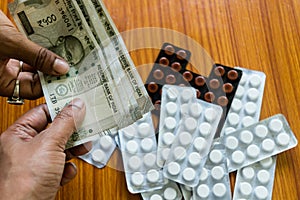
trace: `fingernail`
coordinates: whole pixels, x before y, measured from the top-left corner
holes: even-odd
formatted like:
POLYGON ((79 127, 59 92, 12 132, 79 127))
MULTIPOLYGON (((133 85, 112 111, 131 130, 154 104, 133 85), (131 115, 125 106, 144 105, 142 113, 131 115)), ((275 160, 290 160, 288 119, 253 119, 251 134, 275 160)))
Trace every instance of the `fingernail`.
POLYGON ((59 74, 65 74, 69 71, 70 67, 69 67, 68 63, 63 60, 57 58, 54 63, 53 67, 54 71, 58 73, 59 74))
POLYGON ((75 99, 71 102, 71 104, 74 108, 75 107, 80 110, 81 109, 85 106, 85 105, 84 101, 78 98, 77 98, 75 99))

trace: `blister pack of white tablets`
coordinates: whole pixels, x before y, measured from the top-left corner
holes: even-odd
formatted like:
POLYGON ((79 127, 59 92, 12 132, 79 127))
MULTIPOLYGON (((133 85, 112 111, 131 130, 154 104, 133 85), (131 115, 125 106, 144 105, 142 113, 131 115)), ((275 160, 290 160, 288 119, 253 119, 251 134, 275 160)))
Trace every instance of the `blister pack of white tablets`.
POLYGON ((167 183, 163 185, 164 186, 160 189, 148 192, 145 192, 141 193, 143 200, 182 200, 182 195, 178 186, 175 182, 168 180, 167 179, 167 183))
POLYGON ((180 122, 177 122, 179 125, 174 141, 171 147, 171 152, 168 157, 163 168, 164 176, 169 179, 179 183, 190 187, 194 187, 199 182, 199 178, 198 174, 200 174, 203 166, 205 163, 205 159, 209 151, 221 117, 223 111, 220 106, 196 99, 196 102, 192 102, 188 107, 189 108, 187 113, 180 122))
POLYGON ((201 199, 210 200, 216 200, 220 199, 225 200, 231 200, 231 193, 229 180, 229 176, 227 167, 227 163, 224 145, 220 144, 215 144, 209 154, 204 167, 201 173, 199 183, 193 189, 193 200, 203 200, 201 199))
POLYGON ((159 130, 158 143, 157 158, 157 162, 158 166, 163 167, 164 164, 169 154, 171 146, 174 140, 177 127, 178 124, 183 115, 188 111, 188 102, 195 99, 196 101, 196 90, 191 87, 185 87, 170 85, 164 85, 162 89, 161 108, 160 115, 159 130))
POLYGON ((239 129, 253 124, 259 121, 260 113, 262 102, 265 83, 266 75, 262 72, 236 67, 244 72, 238 86, 237 90, 232 103, 220 135, 224 135, 239 129))
POLYGON ((180 189, 184 200, 190 200, 192 197, 192 190, 194 189, 185 185, 179 184, 179 187, 180 189))
POLYGON ((92 145, 92 149, 86 154, 81 156, 79 156, 79 158, 92 165, 93 165, 98 168, 102 168, 106 165, 114 151, 116 147, 116 143, 112 136, 110 135, 104 135, 95 140, 92 141, 93 147, 92 145))
POLYGON ((119 136, 120 148, 122 155, 125 172, 126 181, 128 189, 131 193, 139 193, 147 191, 161 188, 165 182, 162 171, 161 167, 157 166, 156 161, 156 155, 157 145, 156 140, 155 133, 152 120, 151 113, 148 113, 143 116, 143 118, 137 121, 133 124, 119 131, 119 136))
POLYGON ((227 156, 228 154, 228 168, 229 172, 231 172, 254 163, 282 152, 292 148, 297 145, 297 140, 289 126, 288 122, 282 114, 278 114, 250 126, 221 137, 220 142, 225 145, 226 151, 227 156))
POLYGON ((248 199, 267 200, 272 200, 272 194, 275 170, 276 162, 276 156, 272 156, 274 157, 269 157, 254 164, 243 168, 239 170, 237 175, 234 192, 233 200, 248 199))

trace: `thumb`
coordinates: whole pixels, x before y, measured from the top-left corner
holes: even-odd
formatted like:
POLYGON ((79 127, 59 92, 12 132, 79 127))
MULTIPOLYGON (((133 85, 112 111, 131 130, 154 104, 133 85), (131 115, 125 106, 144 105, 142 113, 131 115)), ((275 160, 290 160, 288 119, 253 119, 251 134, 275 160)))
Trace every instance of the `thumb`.
POLYGON ((49 140, 55 143, 60 147, 64 149, 67 142, 70 137, 81 125, 84 119, 85 115, 85 111, 86 111, 84 102, 80 99, 74 99, 73 101, 64 108, 63 108, 61 112, 56 116, 51 125, 45 132, 47 132, 44 136, 45 138, 46 136, 48 141, 49 140))

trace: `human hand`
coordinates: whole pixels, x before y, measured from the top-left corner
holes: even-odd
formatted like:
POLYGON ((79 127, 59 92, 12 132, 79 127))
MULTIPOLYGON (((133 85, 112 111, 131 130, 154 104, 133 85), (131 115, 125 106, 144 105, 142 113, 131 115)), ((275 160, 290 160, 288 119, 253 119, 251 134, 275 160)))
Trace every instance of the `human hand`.
POLYGON ((20 97, 27 99, 35 99, 40 97, 43 95, 37 71, 38 70, 50 75, 62 75, 67 73, 69 69, 69 65, 61 58, 52 52, 32 42, 19 32, 12 23, 0 9, 0 96, 12 97, 17 78, 20 82, 20 97), (22 72, 20 72, 20 66, 19 61, 24 61, 22 72))
POLYGON ((3 133, 0 136, 0 199, 12 199, 16 200, 27 199, 33 200, 54 199, 55 196, 60 186, 65 184, 75 177, 76 173, 76 167, 71 163, 65 163, 70 157, 81 155, 87 152, 83 145, 76 148, 65 151, 65 146, 70 136, 83 121, 85 114, 85 105, 81 100, 76 99, 65 107, 56 117, 48 128, 46 128, 50 119, 49 112, 45 104, 39 106, 29 111, 19 119, 3 133))

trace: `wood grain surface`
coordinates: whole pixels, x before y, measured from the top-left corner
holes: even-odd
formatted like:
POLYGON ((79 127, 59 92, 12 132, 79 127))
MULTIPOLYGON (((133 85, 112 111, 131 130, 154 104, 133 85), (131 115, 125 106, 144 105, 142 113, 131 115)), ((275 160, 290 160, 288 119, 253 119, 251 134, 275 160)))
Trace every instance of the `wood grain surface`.
MULTIPOLYGON (((190 37, 206 50, 214 62, 220 63, 231 66, 240 66, 255 70, 263 71, 267 75, 261 118, 263 119, 280 112, 286 116, 297 138, 300 139, 300 58, 299 54, 300 50, 300 0, 254 0, 250 1, 242 0, 187 0, 104 0, 107 7, 120 33, 138 28, 153 27, 165 28, 177 31, 190 37)), ((115 200, 128 199, 132 200, 140 199, 140 195, 132 195, 127 191, 120 154, 117 150, 108 166, 100 170, 78 159, 73 159, 78 167, 78 175, 70 184, 60 189, 57 195, 57 200, 75 200, 83 199, 92 200, 96 199, 103 200, 111 199, 115 200), (116 166, 119 170, 114 169, 116 166)), ((287 199, 292 200, 300 199, 300 145, 278 156, 273 195, 273 200, 280 200, 287 199)), ((44 102, 44 98, 34 101, 28 101, 22 106, 14 106, 6 104, 6 98, 0 98, 1 133, 23 113, 39 104, 44 102)), ((158 51, 154 50, 140 50, 131 52, 132 58, 137 66, 154 62, 158 51)), ((0 8, 7 14, 7 4, 11 0, 0 0, 0 8)), ((143 76, 147 76, 147 71, 139 70, 143 76)), ((192 52, 192 57, 197 59, 197 52, 192 52)), ((137 41, 143 43, 147 38, 137 41)), ((156 37, 154 34, 148 37, 156 37)))

